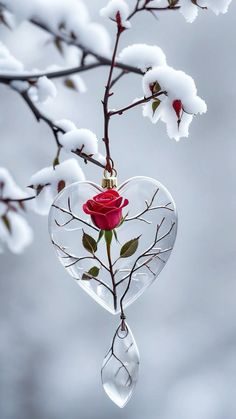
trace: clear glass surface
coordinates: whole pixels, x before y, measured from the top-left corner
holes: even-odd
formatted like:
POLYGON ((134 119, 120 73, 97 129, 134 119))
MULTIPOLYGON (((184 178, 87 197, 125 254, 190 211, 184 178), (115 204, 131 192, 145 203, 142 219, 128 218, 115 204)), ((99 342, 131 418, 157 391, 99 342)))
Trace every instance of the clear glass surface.
POLYGON ((117 190, 121 196, 129 200, 129 204, 123 210, 123 221, 120 226, 115 229, 111 244, 112 276, 104 236, 99 240, 100 231, 94 225, 90 216, 83 211, 83 204, 99 193, 105 191, 101 187, 90 182, 79 182, 66 187, 56 198, 51 208, 49 216, 49 229, 52 242, 60 261, 67 271, 87 293, 106 309, 113 314, 119 313, 121 305, 125 308, 137 299, 156 278, 165 266, 174 246, 177 229, 177 216, 174 201, 170 194, 164 186, 156 180, 145 177, 134 177, 122 184, 117 190), (86 232, 96 243, 96 249, 93 255, 84 247, 83 236, 86 232), (137 249, 129 248, 128 256, 120 257, 123 245, 133 240, 137 243, 137 249))

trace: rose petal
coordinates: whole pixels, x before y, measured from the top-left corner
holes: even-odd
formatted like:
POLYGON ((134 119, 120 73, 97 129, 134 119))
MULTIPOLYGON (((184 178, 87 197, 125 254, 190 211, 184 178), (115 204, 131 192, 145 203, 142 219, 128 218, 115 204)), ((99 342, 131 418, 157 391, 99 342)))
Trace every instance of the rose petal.
POLYGON ((110 200, 116 198, 120 196, 118 192, 117 191, 113 189, 110 189, 97 195, 93 197, 93 199, 95 202, 99 202, 105 200, 110 200))
POLYGON ((116 190, 111 189, 97 195, 91 199, 90 199, 83 205, 83 209, 86 214, 90 214, 92 220, 95 225, 99 228, 105 230, 111 230, 117 227, 121 221, 122 215, 122 208, 128 205, 129 201, 125 197, 125 200, 116 190))

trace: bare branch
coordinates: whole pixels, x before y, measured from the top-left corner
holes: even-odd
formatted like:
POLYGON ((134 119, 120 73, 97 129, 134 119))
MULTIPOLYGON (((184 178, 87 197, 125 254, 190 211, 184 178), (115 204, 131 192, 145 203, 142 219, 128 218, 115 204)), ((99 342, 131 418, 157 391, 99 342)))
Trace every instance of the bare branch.
POLYGON ((151 0, 145 0, 143 5, 140 8, 140 0, 137 0, 137 1, 136 5, 134 9, 131 13, 128 18, 128 20, 131 20, 137 13, 146 11, 148 12, 152 12, 171 11, 175 11, 179 9, 180 9, 181 6, 177 5, 178 1, 177 1, 175 5, 168 4, 167 6, 159 7, 148 7, 148 4, 150 4, 151 0))
MULTIPOLYGON (((105 88, 104 97, 102 102, 103 106, 104 120, 104 136, 103 140, 105 144, 106 152, 106 170, 111 173, 112 173, 113 168, 114 164, 112 159, 111 158, 109 139, 109 127, 110 113, 108 109, 108 105, 109 99, 112 94, 111 92, 112 78, 115 65, 115 60, 119 43, 120 37, 124 29, 117 24, 117 30, 116 39, 112 56, 108 78, 105 88)), ((114 82, 113 80, 113 84, 114 86, 114 82)))
POLYGON ((97 62, 89 64, 79 66, 66 69, 63 69, 55 71, 49 71, 33 73, 32 72, 20 74, 10 74, 12 75, 4 74, 0 74, 0 83, 7 84, 13 81, 34 81, 43 76, 45 76, 50 79, 60 78, 61 77, 65 77, 69 75, 87 71, 91 69, 97 68, 108 64, 97 62))
POLYGON ((91 228, 95 230, 96 231, 100 231, 100 230, 91 224, 90 224, 82 219, 78 217, 70 211, 64 208, 58 206, 54 204, 52 206, 62 212, 68 215, 70 215, 71 219, 70 221, 76 220, 81 222, 91 228))
POLYGON ((124 222, 131 221, 136 219, 140 221, 146 222, 147 224, 151 224, 150 222, 143 218, 141 217, 149 211, 154 211, 159 209, 172 211, 173 212, 175 210, 169 207, 169 206, 173 203, 169 202, 166 204, 165 205, 153 206, 153 203, 159 191, 159 188, 157 188, 157 189, 154 193, 149 203, 146 200, 146 208, 142 211, 136 215, 132 217, 126 217, 124 221, 124 222))
POLYGON ((112 111, 109 112, 110 116, 117 115, 121 115, 126 111, 131 109, 142 104, 144 104, 157 97, 163 95, 161 94, 167 95, 167 93, 166 91, 162 91, 160 92, 159 92, 147 97, 145 97, 137 101, 132 103, 132 104, 125 106, 125 107, 118 110, 112 111))
MULTIPOLYGON (((52 132, 58 148, 58 150, 57 157, 58 157, 62 148, 62 147, 59 140, 58 134, 60 133, 64 134, 65 132, 63 129, 58 126, 49 118, 42 113, 33 102, 30 98, 27 91, 22 91, 24 92, 19 92, 19 93, 34 115, 36 119, 38 122, 43 121, 48 125, 52 132)), ((93 157, 86 154, 79 150, 75 150, 77 151, 72 152, 81 158, 87 163, 88 161, 100 167, 104 168, 104 165, 100 162, 93 158, 93 157)))
MULTIPOLYGON (((72 259, 73 261, 68 264, 63 266, 67 269, 71 267, 79 262, 83 260, 90 259, 94 259, 94 256, 76 257, 72 255, 68 252, 63 247, 58 244, 52 239, 52 243, 58 250, 66 255, 65 257, 61 256, 60 255, 61 258, 72 259)), ((97 282, 101 285, 103 286, 113 294, 113 290, 105 283, 97 278, 98 277, 90 276, 92 277, 88 280, 93 280, 97 282)), ((108 271, 108 269, 96 256, 95 258, 99 263, 100 263, 102 267, 105 267, 108 271)), ((82 279, 77 277, 73 276, 74 279, 82 281, 82 279)))

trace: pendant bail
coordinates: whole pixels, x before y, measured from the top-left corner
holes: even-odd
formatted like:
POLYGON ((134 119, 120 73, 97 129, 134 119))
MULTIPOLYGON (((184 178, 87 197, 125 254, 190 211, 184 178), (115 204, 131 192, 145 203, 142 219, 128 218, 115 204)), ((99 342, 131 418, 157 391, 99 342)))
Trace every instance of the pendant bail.
POLYGON ((104 170, 104 174, 102 180, 102 188, 106 189, 110 189, 118 187, 117 186, 117 173, 115 169, 112 169, 112 173, 111 173, 106 170, 104 170))

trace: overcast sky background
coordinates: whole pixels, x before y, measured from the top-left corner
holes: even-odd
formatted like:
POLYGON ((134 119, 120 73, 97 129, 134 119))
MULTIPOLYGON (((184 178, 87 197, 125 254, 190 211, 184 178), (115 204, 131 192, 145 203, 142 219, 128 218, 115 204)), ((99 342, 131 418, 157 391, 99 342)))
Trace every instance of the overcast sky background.
MULTIPOLYGON (((168 64, 193 76, 200 96, 206 100, 209 109, 207 114, 194 120, 190 129, 190 137, 177 143, 167 137, 164 124, 153 125, 141 116, 141 109, 136 109, 122 117, 114 118, 111 125, 112 150, 119 172, 120 181, 135 175, 153 176, 167 186, 176 202, 179 215, 179 229, 175 249, 160 277, 144 295, 127 310, 128 321, 141 352, 140 378, 135 393, 126 408, 120 411, 105 395, 100 382, 100 367, 111 338, 119 319, 112 316, 88 297, 66 273, 57 260, 49 240, 46 218, 30 214, 29 219, 35 231, 35 243, 21 256, 15 256, 7 252, 0 258, 0 419, 144 419, 236 419, 235 389, 236 385, 236 321, 236 259, 235 255, 236 235, 235 219, 236 99, 235 67, 236 35, 236 5, 234 0, 227 15, 217 17, 211 13, 200 13, 195 23, 189 25, 179 13, 163 13, 157 21, 148 15, 138 16, 133 22, 133 29, 124 34, 121 45, 126 46, 133 42, 145 42, 159 45, 166 53, 168 64)), ((32 115, 18 96, 5 87, 0 86, 0 112, 1 142, 0 165, 8 168, 22 187, 28 184, 30 175, 44 166, 50 165, 55 151, 51 133, 43 123, 37 124, 32 115)), ((45 108, 50 115, 58 119, 68 117, 80 127, 91 128, 101 139, 103 126, 101 100, 108 69, 97 69, 83 76, 89 88, 84 96, 67 90, 59 84, 58 100, 45 108)), ((40 67, 64 61, 52 47, 43 45, 49 36, 26 23, 13 32, 0 28, 0 37, 17 57, 24 61, 26 68, 40 67)), ((142 95, 141 78, 130 75, 121 81, 112 102, 116 108, 142 95)), ((107 1, 89 0, 88 5, 94 19, 102 21, 97 12, 107 1)), ((101 176, 100 170, 89 165, 84 169, 88 178, 99 181, 101 176)), ((114 35, 114 27, 109 21, 107 26, 114 35)))

